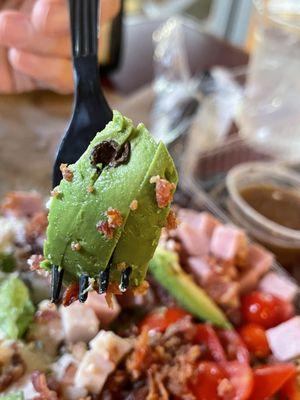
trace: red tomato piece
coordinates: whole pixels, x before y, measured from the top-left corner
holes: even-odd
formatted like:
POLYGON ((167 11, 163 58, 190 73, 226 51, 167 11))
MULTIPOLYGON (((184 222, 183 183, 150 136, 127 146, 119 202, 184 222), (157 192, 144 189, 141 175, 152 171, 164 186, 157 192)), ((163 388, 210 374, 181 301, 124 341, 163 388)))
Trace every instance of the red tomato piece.
POLYGON ((255 323, 262 326, 266 329, 273 327, 285 321, 291 317, 293 313, 292 307, 289 303, 270 294, 257 291, 255 291, 246 295, 242 298, 242 302, 241 309, 244 322, 249 323, 255 323))
POLYGON ((288 363, 284 363, 278 364, 264 366, 254 369, 254 387, 249 400, 264 400, 268 399, 279 391, 282 387, 291 377, 295 376, 296 372, 296 368, 294 364, 288 363))
MULTIPOLYGON (((224 366, 224 369, 227 375, 235 390, 234 397, 231 397, 230 400, 245 400, 249 399, 249 397, 252 391, 254 382, 252 369, 248 364, 244 363, 240 363, 236 361, 227 362, 224 366)), ((230 399, 226 397, 226 399, 230 399)))
POLYGON ((208 361, 204 361, 199 364, 195 377, 190 384, 190 389, 196 398, 198 400, 220 400, 221 398, 218 394, 218 390, 219 386, 223 379, 226 379, 226 375, 221 368, 217 363, 208 361))
POLYGON ((159 332, 163 332, 171 325, 177 322, 185 317, 189 314, 185 311, 179 308, 173 307, 175 308, 170 308, 166 309, 158 310, 154 312, 147 315, 140 325, 140 329, 154 330, 159 332))
POLYGON ((297 378, 298 377, 294 376, 288 380, 282 387, 280 391, 280 400, 300 400, 300 387, 297 381, 297 378))
POLYGON ((264 328, 254 323, 250 323, 245 325, 240 328, 239 333, 242 339, 246 345, 250 353, 259 358, 263 358, 268 356, 270 354, 270 350, 266 336, 264 328))
POLYGON ((228 361, 233 361, 235 360, 241 363, 249 364, 250 358, 248 350, 238 333, 232 329, 227 330, 223 329, 219 329, 217 332, 222 344, 224 349, 225 349, 228 361))
POLYGON ((207 324, 199 324, 197 326, 196 333, 194 338, 194 342, 204 346, 203 353, 203 358, 211 360, 218 362, 226 362, 226 356, 224 350, 218 337, 213 327, 207 324))

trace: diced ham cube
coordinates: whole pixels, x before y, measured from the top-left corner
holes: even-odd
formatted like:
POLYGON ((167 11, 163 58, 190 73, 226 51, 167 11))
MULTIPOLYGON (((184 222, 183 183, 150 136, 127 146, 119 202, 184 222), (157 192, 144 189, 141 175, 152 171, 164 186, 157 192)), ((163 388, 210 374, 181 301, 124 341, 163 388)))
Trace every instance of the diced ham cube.
POLYGON ((247 266, 248 270, 241 276, 240 283, 240 287, 241 293, 249 291, 256 287, 261 277, 267 273, 270 269, 272 265, 274 258, 273 254, 268 251, 261 246, 254 244, 250 244, 248 256, 247 261, 247 266))
POLYGON ((210 250, 213 255, 218 258, 227 261, 235 261, 239 266, 244 266, 248 253, 248 243, 247 238, 244 232, 240 229, 234 226, 228 225, 219 225, 214 229, 210 245, 210 250))
POLYGON ((130 351, 133 345, 131 340, 122 338, 110 331, 101 330, 97 335, 90 343, 91 350, 97 352, 114 363, 117 364, 124 356, 126 354, 130 351))
POLYGON ((75 386, 81 388, 85 388, 89 392, 93 394, 99 394, 101 391, 109 375, 113 372, 115 368, 115 364, 100 354, 91 350, 86 353, 77 370, 74 381, 75 386))
POLYGON ((176 234, 182 243, 185 249, 189 255, 199 257, 207 255, 209 251, 210 242, 210 238, 206 234, 200 230, 196 229, 196 228, 185 223, 180 223, 180 224, 176 231, 175 230, 176 234))
POLYGON ((68 342, 74 343, 80 341, 87 342, 91 340, 98 333, 99 327, 99 321, 93 309, 82 304, 78 302, 73 303, 67 307, 60 307, 60 311, 62 320, 62 324, 65 335, 68 342))
POLYGON ((280 361, 286 361, 291 360, 300 356, 300 316, 297 316, 277 326, 266 331, 267 340, 274 356, 280 361))
POLYGON ((202 286, 203 286, 209 282, 213 275, 213 269, 205 259, 197 257, 191 257, 188 259, 188 263, 190 270, 190 271, 196 279, 200 284, 202 286))
POLYGON ((259 284, 259 289, 263 291, 271 294, 284 300, 289 302, 293 302, 299 290, 297 284, 287 277, 281 274, 274 272, 270 272, 263 277, 259 284))
POLYGON ((88 294, 88 298, 85 304, 86 307, 92 308, 95 313, 100 321, 102 326, 107 326, 115 319, 116 319, 120 312, 120 307, 115 297, 116 296, 112 296, 113 308, 110 308, 107 303, 105 298, 105 294, 101 295, 94 291, 88 294))
POLYGON ((220 222, 210 214, 206 212, 202 212, 200 213, 193 210, 187 209, 180 209, 178 212, 178 217, 179 221, 193 227, 194 228, 205 233, 210 239, 215 228, 220 225, 220 222))
POLYGON ((180 209, 178 213, 179 225, 174 234, 180 239, 188 254, 192 256, 204 256, 209 253, 210 241, 214 230, 220 223, 214 217, 207 213, 201 213, 191 210, 184 209, 180 209))

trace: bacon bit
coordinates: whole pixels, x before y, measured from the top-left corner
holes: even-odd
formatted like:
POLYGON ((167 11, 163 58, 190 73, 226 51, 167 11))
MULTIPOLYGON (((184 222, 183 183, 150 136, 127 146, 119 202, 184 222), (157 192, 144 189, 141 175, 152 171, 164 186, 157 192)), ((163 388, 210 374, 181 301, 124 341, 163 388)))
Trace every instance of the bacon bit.
POLYGON ((41 255, 35 255, 37 254, 33 255, 27 260, 27 263, 29 267, 30 271, 34 271, 39 270, 41 269, 40 264, 44 259, 45 258, 41 255))
POLYGON ((156 190, 156 197, 157 203, 159 208, 163 208, 168 206, 171 202, 173 198, 173 193, 172 193, 176 187, 174 183, 171 183, 165 179, 163 179, 158 176, 159 177, 153 177, 150 180, 151 183, 155 183, 156 185, 155 192, 156 190), (153 178, 155 178, 155 181, 152 179, 153 178))
POLYGON ((55 198, 59 198, 61 196, 62 192, 58 190, 60 189, 56 188, 54 189, 50 192, 51 197, 55 198))
POLYGON ((35 399, 39 400, 58 400, 58 398, 57 393, 49 389, 46 378, 45 374, 38 371, 34 371, 31 376, 31 379, 34 389, 41 395, 35 399))
POLYGON ((63 179, 64 179, 69 182, 72 182, 74 174, 73 173, 70 169, 69 169, 67 164, 61 164, 60 166, 60 170, 62 173, 63 179))
POLYGON ((78 283, 73 283, 67 287, 64 293, 62 302, 63 306, 67 307, 77 300, 78 300, 79 294, 79 287, 78 283))
POLYGON ((44 235, 46 231, 48 224, 47 214, 44 212, 39 212, 34 215, 27 223, 25 228, 26 236, 29 241, 34 240, 44 235))
POLYGON ((129 210, 136 211, 138 208, 138 202, 135 198, 131 203, 129 207, 131 209, 129 210))
POLYGON ((174 210, 170 210, 169 215, 168 213, 167 220, 166 229, 169 230, 173 230, 177 228, 179 222, 176 213, 175 214, 174 210))
POLYGON ((217 389, 217 393, 219 397, 223 399, 230 398, 234 398, 235 396, 235 390, 231 382, 226 378, 223 378, 218 385, 217 389))
POLYGON ((93 193, 95 190, 94 186, 88 186, 87 189, 88 194, 89 193, 93 193))
POLYGON ((17 349, 13 349, 12 353, 9 354, 10 356, 5 365, 1 363, 0 386, 0 392, 4 391, 7 387, 9 387, 12 383, 17 381, 24 375, 26 368, 25 364, 19 353, 18 354, 17 349))
POLYGON ((71 250, 77 252, 81 250, 81 244, 78 242, 72 242, 71 245, 71 250))
POLYGON ((147 329, 144 329, 139 336, 133 352, 129 358, 128 358, 126 363, 126 367, 131 373, 134 379, 138 379, 141 373, 150 349, 149 344, 149 338, 147 329))
POLYGON ((14 191, 16 192, 11 192, 6 195, 0 207, 0 211, 5 215, 12 215, 16 217, 30 217, 37 213, 38 213, 44 210, 44 206, 42 198, 38 193, 31 193, 19 191, 14 191))
POLYGON ((152 176, 150 179, 150 183, 152 184, 157 182, 160 178, 160 176, 158 175, 156 176, 152 176))
POLYGON ((113 238, 114 230, 111 226, 110 228, 108 221, 99 221, 96 226, 96 229, 101 233, 108 239, 112 239, 113 238))
POLYGON ((108 224, 110 228, 114 228, 114 229, 119 227, 122 226, 123 220, 122 216, 119 210, 113 208, 109 208, 106 213, 106 214, 108 218, 108 224))
POLYGON ((138 295, 145 295, 147 292, 149 288, 149 284, 146 280, 144 281, 137 287, 133 289, 133 293, 135 296, 138 295))

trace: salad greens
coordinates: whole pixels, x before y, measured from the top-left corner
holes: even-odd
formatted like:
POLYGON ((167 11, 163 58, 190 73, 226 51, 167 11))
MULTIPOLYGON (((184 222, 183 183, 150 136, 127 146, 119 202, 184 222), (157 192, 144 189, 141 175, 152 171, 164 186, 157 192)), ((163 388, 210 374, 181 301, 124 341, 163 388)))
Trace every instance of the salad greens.
POLYGON ((14 273, 1 283, 0 288, 0 337, 3 339, 16 339, 22 337, 33 318, 34 312, 34 307, 30 299, 28 288, 26 286, 14 273))

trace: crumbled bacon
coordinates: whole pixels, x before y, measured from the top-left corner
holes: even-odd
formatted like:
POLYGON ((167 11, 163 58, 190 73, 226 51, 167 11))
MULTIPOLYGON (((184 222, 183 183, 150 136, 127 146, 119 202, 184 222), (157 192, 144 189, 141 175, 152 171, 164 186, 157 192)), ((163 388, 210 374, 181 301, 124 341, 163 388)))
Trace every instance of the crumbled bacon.
POLYGON ((119 227, 122 226, 123 220, 122 216, 119 210, 113 208, 109 208, 106 213, 108 219, 108 223, 109 227, 114 229, 119 227))
POLYGON ((64 179, 69 182, 72 182, 74 174, 73 173, 70 169, 67 164, 61 164, 60 166, 60 170, 62 173, 63 179, 64 179))
POLYGON ((39 194, 34 192, 29 192, 15 191, 13 192, 9 192, 5 197, 0 206, 0 211, 5 215, 12 215, 16 217, 31 217, 35 214, 40 212, 44 210, 44 206, 42 198, 39 194))
POLYGON ((78 242, 72 242, 71 245, 71 250, 77 252, 81 250, 81 244, 78 242))
POLYGON ((79 294, 79 287, 78 283, 73 283, 67 287, 64 293, 62 302, 63 304, 63 306, 67 307, 68 306, 77 300, 78 300, 79 294))
POLYGON ((126 371, 130 375, 132 380, 140 385, 146 385, 148 391, 146 399, 159 399, 170 398, 195 399, 190 392, 188 385, 193 376, 195 370, 195 366, 201 357, 201 347, 193 344, 193 339, 195 332, 193 323, 185 324, 178 331, 170 336, 167 332, 163 334, 158 333, 150 335, 147 331, 143 329, 135 344, 134 350, 127 360, 126 365, 126 371))
POLYGON ((7 361, 3 364, 1 362, 0 385, 0 392, 4 391, 6 388, 14 382, 18 381, 24 374, 26 369, 26 366, 23 360, 19 354, 16 349, 12 349, 11 355, 7 361))
POLYGON ((45 258, 41 255, 33 254, 27 261, 27 262, 29 266, 30 271, 36 271, 41 269, 40 264, 44 259, 45 258))
POLYGON ((58 397, 56 392, 49 389, 45 374, 38 371, 34 371, 31 376, 32 383, 34 388, 39 395, 34 398, 34 400, 58 400, 58 397))
POLYGON ((175 214, 174 210, 170 210, 169 215, 168 213, 167 220, 166 229, 169 230, 173 230, 177 228, 178 226, 178 221, 176 213, 175 214))
POLYGON ((153 177, 150 179, 150 183, 155 183, 156 200, 159 208, 163 208, 168 206, 171 202, 173 198, 173 192, 175 188, 176 187, 174 183, 170 183, 168 180, 160 178, 158 175, 157 177, 153 177), (156 179, 151 179, 154 178, 156 179))
POLYGON ((136 211, 138 208, 138 201, 136 199, 132 200, 132 201, 129 208, 131 209, 129 210, 136 211))
POLYGON ((122 216, 119 210, 113 208, 109 208, 106 213, 107 217, 107 221, 99 221, 96 226, 97 230, 104 235, 107 239, 112 239, 114 234, 114 230, 119 227, 122 226, 123 220, 122 216))
POLYGON ((223 399, 234 398, 235 396, 235 391, 234 387, 230 381, 229 379, 225 378, 223 379, 222 379, 218 385, 217 389, 217 393, 219 397, 223 399))
POLYGON ((99 221, 96 226, 96 229, 101 233, 108 239, 112 239, 113 237, 114 232, 114 228, 110 227, 108 221, 99 221))
POLYGON ((61 193, 58 188, 53 189, 50 193, 51 197, 58 198, 60 197, 61 193))
POLYGON ((25 228, 27 240, 31 241, 37 239, 37 238, 42 236, 45 234, 48 223, 47 214, 44 212, 39 212, 34 215, 27 223, 25 228))
POLYGON ((91 186, 91 185, 87 187, 87 192, 89 193, 93 193, 95 190, 94 186, 91 186))

